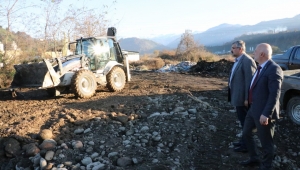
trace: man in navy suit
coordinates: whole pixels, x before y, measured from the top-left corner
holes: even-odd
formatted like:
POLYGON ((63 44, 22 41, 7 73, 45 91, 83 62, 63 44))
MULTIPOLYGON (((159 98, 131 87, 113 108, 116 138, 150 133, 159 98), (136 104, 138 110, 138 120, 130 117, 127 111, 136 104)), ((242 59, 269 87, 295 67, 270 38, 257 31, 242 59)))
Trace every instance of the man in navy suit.
MULTIPOLYGON (((232 68, 228 82, 228 99, 235 108, 237 113, 238 120, 239 120, 242 127, 243 128, 248 106, 248 91, 251 81, 252 77, 255 72, 256 68, 256 64, 254 60, 250 56, 246 54, 245 49, 246 51, 246 46, 244 41, 239 40, 232 43, 231 52, 233 56, 234 58, 235 56, 235 62, 232 68)), ((244 140, 241 138, 242 139, 238 142, 233 142, 233 145, 237 147, 233 149, 236 152, 247 152, 247 149, 244 140)))
POLYGON ((239 163, 245 166, 259 164, 260 164, 260 169, 272 169, 272 161, 274 157, 275 152, 273 139, 275 127, 275 120, 279 118, 279 100, 281 88, 283 77, 283 73, 281 69, 275 62, 271 60, 272 53, 272 49, 270 45, 265 43, 257 45, 254 54, 254 59, 259 65, 257 70, 252 79, 251 84, 249 88, 249 100, 248 98, 249 105, 249 109, 246 116, 243 131, 243 137, 246 143, 249 153, 250 159, 239 163), (256 145, 254 141, 252 131, 255 127, 257 130, 257 134, 259 138, 262 145, 262 157, 259 156, 256 145))

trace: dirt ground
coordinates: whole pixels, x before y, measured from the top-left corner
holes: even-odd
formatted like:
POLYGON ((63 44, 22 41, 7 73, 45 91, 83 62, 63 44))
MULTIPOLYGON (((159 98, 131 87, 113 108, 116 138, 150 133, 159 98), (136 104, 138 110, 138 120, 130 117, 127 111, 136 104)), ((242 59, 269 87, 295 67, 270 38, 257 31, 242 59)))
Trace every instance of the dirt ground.
MULTIPOLYGON (((133 71, 132 76, 132 81, 128 83, 123 91, 113 93, 104 88, 99 88, 95 96, 89 99, 76 99, 73 94, 66 94, 53 98, 49 98, 44 90, 22 89, 18 91, 18 97, 13 99, 5 92, 0 92, 0 164, 1 169, 14 169, 18 167, 33 169, 42 165, 36 164, 26 153, 23 146, 32 143, 40 148, 40 157, 45 157, 45 152, 41 147, 42 140, 38 133, 43 129, 50 129, 57 144, 53 150, 55 154, 53 159, 47 160, 47 169, 55 168, 76 169, 93 169, 83 161, 86 157, 92 159, 94 169, 136 169, 142 170, 179 169, 252 169, 256 167, 241 167, 238 162, 247 158, 247 153, 234 153, 231 142, 236 141, 241 130, 233 108, 227 101, 227 78, 223 72, 222 76, 196 73, 173 73, 139 72, 133 71), (20 149, 10 154, 8 145, 11 138, 15 139, 20 149), (77 149, 71 144, 75 141, 80 141, 84 144, 82 148, 77 149), (85 129, 82 133, 78 132, 79 129, 85 129)), ((300 156, 299 133, 300 127, 293 124, 283 113, 282 119, 278 121, 275 136, 275 143, 277 147, 274 163, 274 169, 300 169, 300 156)))

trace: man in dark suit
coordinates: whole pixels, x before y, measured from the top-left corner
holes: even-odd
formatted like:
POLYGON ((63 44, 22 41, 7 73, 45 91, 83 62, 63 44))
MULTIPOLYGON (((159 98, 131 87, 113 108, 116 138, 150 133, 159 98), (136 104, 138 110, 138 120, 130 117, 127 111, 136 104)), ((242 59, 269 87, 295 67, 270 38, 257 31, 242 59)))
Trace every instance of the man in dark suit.
MULTIPOLYGON (((253 75, 256 69, 256 65, 254 60, 248 55, 245 52, 246 47, 245 46, 245 42, 244 42, 240 40, 232 43, 231 52, 233 56, 234 58, 235 56, 235 62, 232 68, 228 82, 228 98, 230 103, 235 107, 237 114, 238 120, 239 120, 242 127, 244 126, 244 121, 247 113, 248 103, 248 91, 251 81, 253 75)), ((242 138, 239 142, 233 142, 233 143, 236 147, 233 151, 240 152, 247 152, 247 149, 245 143, 242 138)))
POLYGON ((253 77, 249 90, 249 109, 246 116, 243 131, 243 136, 246 142, 246 145, 249 151, 250 159, 240 162, 244 166, 251 165, 260 164, 261 169, 272 169, 272 161, 275 153, 274 148, 274 143, 273 138, 275 127, 275 120, 279 118, 279 100, 281 88, 283 77, 283 73, 281 69, 275 62, 271 60, 272 53, 272 49, 270 45, 265 43, 262 43, 257 46, 254 53, 254 59, 259 65, 257 70, 253 77), (260 158, 255 143, 253 139, 252 129, 257 128, 257 134, 259 138, 262 145, 262 149, 263 153, 261 160, 260 158))

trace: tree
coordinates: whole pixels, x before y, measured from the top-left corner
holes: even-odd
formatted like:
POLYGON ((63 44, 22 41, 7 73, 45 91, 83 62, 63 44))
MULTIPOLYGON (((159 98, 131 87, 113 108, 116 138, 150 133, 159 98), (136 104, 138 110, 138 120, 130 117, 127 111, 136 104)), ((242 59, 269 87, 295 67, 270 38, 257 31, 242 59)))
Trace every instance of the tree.
MULTIPOLYGON (((32 6, 30 5, 26 5, 26 0, 18 1, 20 0, 1 0, 0 9, 0 19, 2 22, 6 27, 6 29, 4 37, 3 36, 4 42, 3 41, 4 49, 4 53, 1 59, 2 61, 3 59, 5 65, 8 61, 8 49, 14 41, 13 40, 12 28, 14 23, 16 25, 21 22, 20 21, 25 11, 23 10, 32 6)), ((13 58, 16 56, 16 50, 15 48, 15 52, 10 54, 10 57, 13 58)))
POLYGON ((277 54, 282 52, 281 51, 279 47, 272 45, 271 45, 273 53, 273 54, 277 54))
POLYGON ((107 26, 109 22, 106 18, 108 12, 116 2, 116 0, 112 0, 112 4, 111 6, 99 4, 99 7, 88 8, 84 6, 90 0, 78 0, 77 5, 81 1, 83 5, 80 7, 76 7, 71 4, 66 7, 62 5, 63 0, 47 0, 33 1, 34 5, 27 5, 25 0, 1 0, 0 7, 0 23, 7 27, 6 28, 5 36, 1 37, 1 31, 0 33, 0 37, 3 42, 6 53, 9 46, 14 40, 18 45, 20 44, 23 48, 21 49, 28 51, 25 55, 36 56, 40 56, 45 57, 46 51, 52 51, 56 52, 63 50, 65 55, 66 53, 65 48, 69 42, 73 41, 81 37, 94 36, 100 36, 106 34, 107 26), (37 39, 31 41, 24 36, 20 36, 12 31, 30 33, 37 39), (33 8, 32 13, 28 12, 27 8, 33 8), (27 47, 23 46, 27 44, 27 47))
MULTIPOLYGON (((44 46, 41 52, 44 54, 46 50, 52 49, 56 52, 61 49, 65 47, 67 43, 75 40, 81 37, 101 36, 106 34, 108 20, 106 18, 109 8, 107 5, 104 5, 102 10, 99 10, 99 8, 89 9, 84 6, 79 8, 74 7, 73 5, 69 5, 65 13, 61 12, 64 11, 60 9, 61 0, 55 0, 57 1, 49 0, 43 0, 42 8, 44 9, 43 20, 44 20, 43 24, 44 36, 43 40, 44 46)), ((117 2, 114 0, 113 4, 117 2)))
POLYGON ((186 30, 184 34, 181 37, 181 39, 176 51, 176 56, 177 56, 179 60, 186 60, 195 61, 200 57, 198 56, 200 51, 204 50, 204 48, 203 46, 199 46, 197 42, 195 42, 194 38, 191 32, 191 30, 186 30))

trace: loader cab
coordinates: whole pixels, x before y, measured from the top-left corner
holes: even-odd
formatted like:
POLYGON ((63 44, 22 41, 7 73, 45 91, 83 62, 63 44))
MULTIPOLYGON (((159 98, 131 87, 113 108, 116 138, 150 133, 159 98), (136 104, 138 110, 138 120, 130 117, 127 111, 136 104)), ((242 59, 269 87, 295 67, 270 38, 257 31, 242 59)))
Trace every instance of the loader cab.
POLYGON ((75 54, 79 55, 80 54, 85 54, 85 56, 89 58, 89 64, 90 70, 94 71, 99 70, 103 70, 108 62, 111 61, 117 61, 118 59, 117 53, 117 49, 115 46, 114 39, 110 38, 104 37, 97 38, 93 37, 91 38, 84 38, 77 40, 75 54))

